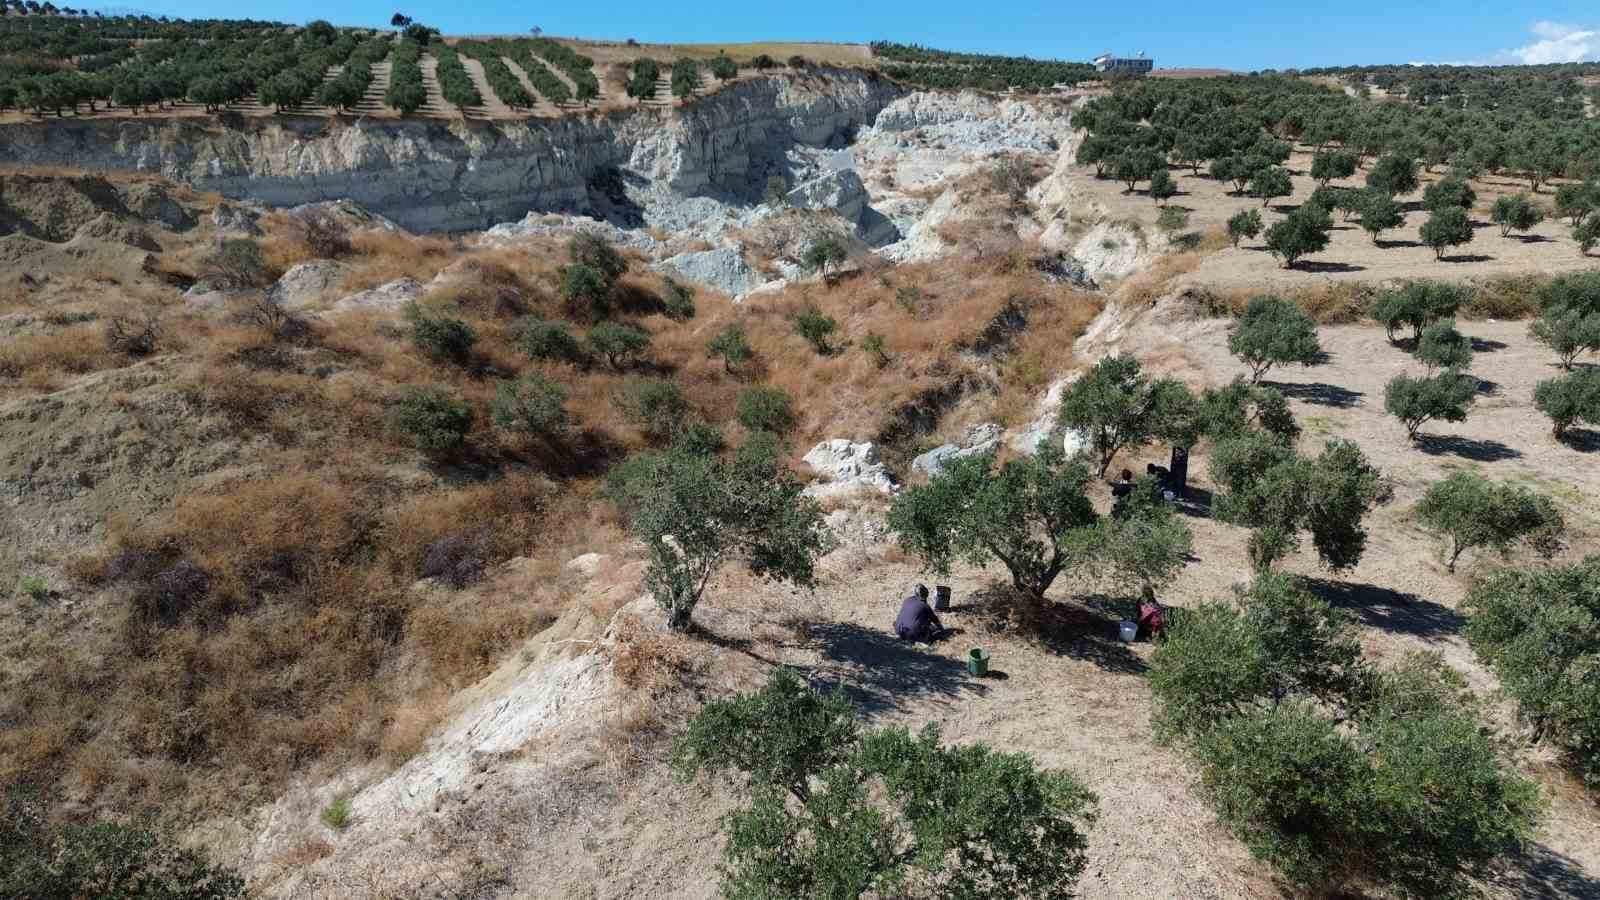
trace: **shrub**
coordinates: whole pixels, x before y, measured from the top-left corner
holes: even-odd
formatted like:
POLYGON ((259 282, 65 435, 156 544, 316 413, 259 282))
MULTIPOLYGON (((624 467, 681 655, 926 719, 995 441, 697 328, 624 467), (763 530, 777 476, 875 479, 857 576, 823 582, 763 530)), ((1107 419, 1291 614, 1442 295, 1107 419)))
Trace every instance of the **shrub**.
POLYGON ((567 389, 536 374, 530 374, 519 380, 505 380, 498 383, 495 396, 491 404, 491 420, 495 427, 534 435, 548 435, 565 431, 568 419, 564 404, 568 395, 567 389))
POLYGON ((390 406, 386 415, 386 423, 390 433, 405 440, 417 449, 430 454, 441 455, 450 453, 462 448, 472 420, 471 409, 448 388, 443 386, 415 386, 406 389, 390 406))
POLYGON ((139 320, 120 316, 112 318, 107 325, 105 335, 106 348, 112 352, 135 357, 145 357, 156 351, 163 329, 157 313, 149 313, 139 320))
POLYGON ((1189 213, 1185 210, 1175 207, 1164 207, 1158 216, 1157 221, 1157 227, 1170 234, 1181 231, 1189 226, 1189 213))
POLYGON ((1171 437, 1173 432, 1182 430, 1188 392, 1180 382, 1170 379, 1152 382, 1143 373, 1138 361, 1130 355, 1121 354, 1102 359, 1063 393, 1058 418, 1059 426, 1085 434, 1099 465, 1099 475, 1103 476, 1118 452, 1143 446, 1159 436, 1171 437))
POLYGON ((731 374, 741 365, 753 356, 753 351, 749 344, 744 330, 739 325, 729 324, 708 343, 707 348, 708 356, 722 358, 725 371, 731 374))
POLYGON ((1061 900, 1073 896, 1073 887, 1086 862, 1084 830, 1093 819, 1094 796, 1067 772, 1038 769, 1028 756, 994 751, 981 743, 944 748, 933 725, 915 736, 900 727, 862 734, 843 695, 816 695, 789 670, 779 668, 760 691, 705 705, 674 748, 673 765, 681 775, 738 773, 747 803, 727 816, 722 891, 728 897, 819 897, 910 896, 922 885, 937 885, 939 895, 986 900, 1021 897, 1061 900), (917 853, 904 852, 905 840, 913 836, 917 853), (1006 811, 1003 816, 974 813, 978 809, 1006 811))
POLYGON ((780 388, 763 386, 753 386, 743 390, 737 399, 736 416, 740 424, 749 431, 766 431, 780 435, 788 433, 795 427, 797 420, 789 395, 780 388))
POLYGON ((844 262, 847 257, 847 252, 843 243, 836 236, 826 235, 815 240, 809 244, 800 259, 801 265, 808 271, 826 274, 831 268, 844 262))
POLYGON ((795 318, 794 323, 796 333, 803 337, 819 355, 831 355, 835 349, 828 343, 828 338, 837 328, 837 322, 824 314, 817 307, 813 306, 808 308, 795 318))
POLYGON ((1578 422, 1600 426, 1600 370, 1585 369, 1556 378, 1538 382, 1534 392, 1534 401, 1537 408, 1551 419, 1555 438, 1562 438, 1570 426, 1578 422))
POLYGON ((666 282, 666 290, 663 299, 663 312, 670 319, 677 321, 683 321, 693 318, 696 313, 693 288, 669 278, 666 282))
POLYGON ((636 326, 612 322, 602 322, 592 327, 586 335, 586 342, 591 352, 597 355, 604 356, 614 369, 619 369, 633 361, 650 347, 652 340, 650 333, 636 326))
POLYGON ((1444 319, 1432 323, 1423 330, 1414 350, 1415 357, 1426 366, 1430 374, 1439 369, 1464 370, 1470 367, 1473 354, 1470 338, 1457 331, 1454 319, 1444 319))
POLYGON ((870 332, 862 338, 861 345, 863 352, 867 353, 876 367, 880 369, 884 368, 890 363, 891 359, 887 351, 885 339, 883 335, 874 332, 870 332))
POLYGON ((629 420, 641 428, 647 437, 656 442, 664 442, 673 438, 685 423, 689 413, 688 403, 678 385, 671 380, 658 378, 629 378, 613 401, 629 420))
POLYGON ((1040 180, 1034 173, 1032 165, 1016 156, 1005 156, 990 171, 989 175, 991 187, 996 191, 1006 196, 1013 206, 1024 205, 1029 191, 1040 180))
POLYGON ((428 545, 418 565, 417 574, 419 578, 439 580, 459 590, 481 580, 491 552, 490 533, 487 528, 448 531, 428 545))
POLYGON ((733 60, 724 54, 721 53, 710 62, 710 69, 714 77, 721 81, 726 81, 736 78, 738 73, 738 66, 733 60))
POLYGON ((411 327, 410 337, 413 346, 426 355, 434 359, 462 365, 470 360, 472 347, 478 342, 476 332, 464 321, 445 315, 424 310, 418 303, 407 303, 404 314, 411 327))
POLYGON ((578 340, 566 323, 528 318, 518 321, 513 328, 513 337, 518 348, 529 357, 537 360, 583 363, 588 358, 578 340))
POLYGON ((242 289, 264 286, 272 279, 259 242, 248 238, 231 238, 222 240, 215 250, 203 259, 200 268, 202 278, 223 289, 242 289))
POLYGON ((1596 659, 1600 659, 1600 557, 1590 557, 1578 563, 1536 569, 1500 571, 1475 585, 1462 604, 1468 615, 1465 633, 1476 652, 1494 668, 1502 687, 1516 700, 1523 718, 1532 724, 1535 740, 1547 740, 1562 749, 1591 786, 1600 785, 1600 681, 1595 678, 1596 659))
POLYGON ((1432 419, 1453 422, 1464 421, 1475 398, 1478 386, 1478 380, 1467 374, 1448 370, 1425 378, 1400 374, 1389 381, 1385 388, 1385 409, 1405 424, 1409 439, 1416 440, 1421 426, 1432 419))
POLYGON ((665 452, 649 452, 633 457, 609 475, 606 490, 628 522, 629 531, 646 544, 650 560, 643 583, 666 613, 669 627, 684 631, 712 575, 726 561, 739 559, 754 576, 807 588, 815 586, 815 561, 832 547, 831 537, 816 503, 802 494, 803 486, 791 473, 774 465, 758 465, 742 460, 726 461, 710 455, 675 448, 665 452))
POLYGON ((1228 350, 1252 369, 1252 382, 1257 381, 1274 365, 1297 363, 1305 367, 1317 364, 1322 356, 1315 323, 1297 304, 1275 296, 1263 295, 1252 299, 1228 334, 1228 350))
POLYGON ((351 798, 345 794, 339 794, 320 812, 320 819, 326 826, 337 831, 341 831, 348 827, 352 819, 351 798))
POLYGON ((1560 550, 1565 524, 1562 515, 1551 500, 1527 489, 1507 482, 1497 483, 1471 472, 1462 471, 1454 473, 1430 486, 1416 510, 1418 519, 1424 527, 1449 538, 1450 547, 1446 557, 1448 570, 1454 573, 1459 556, 1467 550, 1489 547, 1507 557, 1515 543, 1525 543, 1547 558, 1560 550))
POLYGON ((1243 238, 1254 239, 1260 235, 1263 228, 1263 224, 1260 212, 1254 209, 1246 209, 1234 214, 1227 222, 1227 232, 1233 246, 1237 247, 1243 238))
POLYGON ((173 837, 140 825, 107 823, 54 825, 50 820, 42 800, 13 787, 0 804, 0 898, 35 898, 117 897, 121 900, 228 900, 246 897, 245 882, 234 870, 211 864, 205 852, 181 846, 173 837))
POLYGON ((312 213, 295 218, 301 239, 314 256, 325 259, 334 259, 351 254, 353 249, 348 229, 336 219, 328 215, 317 213, 312 213))
POLYGON ((1008 461, 995 472, 993 455, 979 454, 950 461, 929 483, 907 489, 896 497, 887 520, 903 548, 937 573, 948 573, 953 562, 964 561, 980 566, 998 560, 1009 570, 1014 588, 1041 600, 1057 576, 1074 561, 1073 547, 1091 540, 1098 518, 1084 491, 1090 475, 1082 465, 1068 462, 1053 441, 1035 456, 1008 461))
POLYGON ((797 55, 793 55, 788 58, 787 63, 788 67, 792 69, 803 69, 808 66, 808 62, 803 56, 797 55))
POLYGON ((608 315, 612 309, 613 286, 598 269, 585 265, 575 264, 559 268, 561 295, 573 313, 595 319, 601 319, 608 315))

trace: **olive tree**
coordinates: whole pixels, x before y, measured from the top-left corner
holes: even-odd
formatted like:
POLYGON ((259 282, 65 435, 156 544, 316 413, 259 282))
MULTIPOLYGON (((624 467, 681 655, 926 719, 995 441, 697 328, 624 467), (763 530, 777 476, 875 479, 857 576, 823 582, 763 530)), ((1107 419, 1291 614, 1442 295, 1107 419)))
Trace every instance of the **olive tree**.
POLYGON ((1419 377, 1402 374, 1390 379, 1385 388, 1385 410, 1405 424, 1409 440, 1415 441, 1422 425, 1434 420, 1453 422, 1465 421, 1478 389, 1478 380, 1471 375, 1451 370, 1447 370, 1431 376, 1419 377))
POLYGON ((1595 659, 1600 659, 1600 557, 1591 556, 1576 564, 1524 569, 1505 569, 1477 583, 1462 603, 1468 617, 1465 633, 1474 650, 1493 667, 1504 690, 1516 700, 1522 717, 1532 725, 1534 737, 1560 748, 1591 787, 1600 785, 1600 681, 1594 674, 1595 659))
POLYGON ((844 262, 847 257, 847 252, 843 243, 834 235, 825 235, 815 240, 807 246, 800 259, 802 266, 808 271, 826 274, 832 268, 844 262))
POLYGON ((1446 206, 1434 210, 1421 227, 1419 232, 1422 242, 1434 250, 1437 259, 1442 259, 1446 249, 1464 245, 1472 241, 1474 234, 1467 211, 1458 207, 1446 206))
POLYGON ((1324 187, 1332 180, 1350 177, 1356 173, 1358 162, 1354 154, 1342 151, 1320 152, 1314 155, 1310 172, 1311 177, 1324 187))
POLYGON ((1331 440, 1316 458, 1305 458, 1274 435, 1254 430, 1216 441, 1212 454, 1211 471, 1221 491, 1213 505, 1219 519, 1252 529, 1248 550, 1256 570, 1265 570, 1297 548, 1302 531, 1310 531, 1321 562, 1335 572, 1353 567, 1364 553, 1366 534, 1361 521, 1375 505, 1388 499, 1389 491, 1379 472, 1353 442, 1331 440))
POLYGON ((1237 247, 1243 238, 1255 239, 1263 231, 1263 224, 1260 212, 1254 209, 1240 211, 1229 218, 1226 226, 1228 235, 1233 246, 1237 247))
POLYGON ((1525 543, 1546 559, 1559 551, 1565 526, 1561 513, 1551 500, 1526 488, 1506 482, 1494 482, 1473 472, 1459 471, 1430 486, 1416 510, 1417 518, 1424 527, 1447 538, 1449 543, 1445 566, 1453 573, 1459 558, 1465 551, 1488 547, 1507 557, 1515 544, 1525 543))
POLYGON ((1424 329, 1433 322, 1453 317, 1470 296, 1470 289, 1464 286, 1432 281, 1412 281, 1397 290, 1386 292, 1372 306, 1372 316, 1384 326, 1390 341, 1394 342, 1401 327, 1410 327, 1413 331, 1413 342, 1420 342, 1424 329))
POLYGON ((729 324, 707 344, 707 355, 714 358, 720 357, 723 361, 725 371, 730 374, 754 355, 743 328, 735 324, 729 324))
POLYGON ((1375 162, 1367 177, 1367 184, 1370 189, 1379 191, 1391 197, 1413 193, 1418 188, 1418 162, 1415 158, 1398 153, 1390 153, 1384 155, 1375 162))
POLYGON ((1192 403, 1192 398, 1181 383, 1171 379, 1152 381, 1144 375, 1138 360, 1126 353, 1102 359, 1063 392, 1058 418, 1059 426, 1085 435, 1099 466, 1098 473, 1102 478, 1118 452, 1143 446, 1160 437, 1172 437, 1171 427, 1181 424, 1181 411, 1192 403))
POLYGON ((1262 206, 1269 204, 1272 199, 1292 195, 1293 185, 1287 170, 1277 166, 1267 166, 1256 171, 1252 176, 1249 183, 1249 196, 1262 200, 1262 206))
POLYGON ((519 380, 505 380, 498 383, 495 396, 491 404, 491 420, 496 428, 536 435, 558 434, 566 429, 569 417, 563 405, 568 397, 567 389, 536 374, 530 374, 519 380))
POLYGON ((1079 560, 1078 551, 1092 540, 1098 517, 1084 490, 1090 476, 1083 465, 1067 461, 1064 452, 1052 442, 1036 455, 1008 461, 996 470, 992 454, 979 454, 950 461, 928 484, 908 488, 897 496, 888 515, 888 525, 898 534, 899 545, 934 571, 947 574, 953 562, 964 561, 981 566, 997 561, 1007 568, 1015 588, 1041 600, 1053 582, 1070 564, 1079 560))
POLYGON ((1536 226, 1543 221, 1544 213, 1525 195, 1519 194, 1512 196, 1502 196, 1497 199, 1492 208, 1490 218, 1492 222, 1500 226, 1502 237, 1508 237, 1512 231, 1524 232, 1536 226))
POLYGON ((821 695, 808 688, 792 671, 779 668, 759 691, 706 704, 673 747, 672 767, 685 779, 702 773, 730 777, 745 801, 726 817, 722 896, 744 900, 778 897, 836 898, 942 896, 984 900, 1030 897, 1067 900, 1086 863, 1086 829, 1093 822, 1096 798, 1069 772, 1039 768, 1026 754, 998 752, 980 743, 943 747, 935 725, 914 735, 901 726, 863 732, 843 694, 821 695))
POLYGON ((1471 208, 1476 201, 1476 194, 1466 179, 1455 175, 1450 175, 1430 185, 1424 190, 1423 207, 1430 211, 1449 206, 1459 207, 1470 212, 1471 208))
POLYGON ((1155 649, 1150 674, 1157 734, 1191 752, 1200 766, 1202 795, 1254 855, 1271 865, 1300 892, 1315 896, 1340 895, 1353 886, 1406 896, 1471 897, 1474 885, 1505 854, 1513 852, 1536 825, 1541 811, 1537 788, 1508 763, 1494 738, 1483 733, 1463 680, 1436 656, 1416 655, 1382 670, 1363 659, 1348 617, 1285 576, 1267 574, 1231 603, 1207 603, 1172 618, 1167 641, 1155 649))
POLYGON ((1266 233, 1266 247, 1276 257, 1282 259, 1285 268, 1293 268, 1301 257, 1319 252, 1327 247, 1333 226, 1331 216, 1327 210, 1312 202, 1301 205, 1282 220, 1271 226, 1266 233))
POLYGON ((605 490, 622 514, 631 533, 645 544, 650 559, 643 583, 665 612, 669 628, 686 630, 711 578, 725 562, 739 559, 754 576, 808 588, 815 586, 815 562, 833 543, 817 502, 803 495, 800 481, 772 460, 740 457, 730 461, 682 448, 641 453, 619 466, 608 478, 605 490))
POLYGON ((1539 290, 1540 313, 1529 327, 1530 336, 1555 351, 1563 369, 1570 369, 1577 356, 1600 349, 1600 273, 1582 273, 1556 277, 1539 290))
POLYGON ((634 325, 615 322, 602 322, 593 326, 584 337, 590 351, 597 356, 604 356, 613 369, 621 369, 649 349, 653 340, 649 332, 634 325))
POLYGON ((1373 243, 1377 244, 1382 232, 1399 227, 1404 223, 1404 214, 1399 204, 1389 195, 1381 191, 1369 190, 1361 193, 1358 205, 1362 229, 1368 233, 1373 243))
POLYGON ((1299 364, 1306 368, 1321 361, 1322 353, 1315 323, 1299 306, 1291 301, 1271 295, 1261 295, 1252 299, 1229 332, 1228 350, 1251 368, 1253 382, 1257 382, 1274 365, 1299 364))
POLYGON ((1470 366, 1473 355, 1471 339, 1457 330, 1454 319, 1442 319, 1427 326, 1416 343, 1414 356, 1426 366, 1430 374, 1439 369, 1463 371, 1470 366))
POLYGON ((1537 383, 1534 393, 1534 401, 1537 408, 1551 419, 1554 436, 1559 439, 1565 436, 1567 429, 1577 422, 1600 426, 1600 370, 1585 369, 1537 383))

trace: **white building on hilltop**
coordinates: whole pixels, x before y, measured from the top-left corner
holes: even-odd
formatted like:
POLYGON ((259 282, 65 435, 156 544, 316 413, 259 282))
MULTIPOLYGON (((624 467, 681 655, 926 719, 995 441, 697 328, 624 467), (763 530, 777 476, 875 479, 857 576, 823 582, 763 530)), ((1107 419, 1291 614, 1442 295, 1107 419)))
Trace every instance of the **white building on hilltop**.
POLYGON ((1109 53, 1103 54, 1092 61, 1097 71, 1104 74, 1119 75, 1141 76, 1153 71, 1153 61, 1141 52, 1132 58, 1124 58, 1116 57, 1109 53))

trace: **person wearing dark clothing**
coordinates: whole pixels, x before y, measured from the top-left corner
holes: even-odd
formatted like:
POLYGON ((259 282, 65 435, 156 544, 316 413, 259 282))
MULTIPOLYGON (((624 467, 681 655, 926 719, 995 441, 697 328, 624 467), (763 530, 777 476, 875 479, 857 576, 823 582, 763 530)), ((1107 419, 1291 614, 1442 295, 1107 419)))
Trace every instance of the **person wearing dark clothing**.
POLYGON ((920 583, 904 601, 895 622, 895 630, 898 637, 903 640, 918 641, 931 641, 944 627, 928 603, 928 589, 920 583))

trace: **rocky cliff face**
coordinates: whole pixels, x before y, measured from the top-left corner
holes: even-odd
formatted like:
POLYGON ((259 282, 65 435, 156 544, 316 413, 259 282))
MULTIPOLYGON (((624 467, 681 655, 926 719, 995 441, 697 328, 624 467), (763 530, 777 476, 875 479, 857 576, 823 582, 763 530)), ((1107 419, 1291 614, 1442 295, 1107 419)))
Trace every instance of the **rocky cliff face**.
POLYGON ((235 198, 283 206, 346 198, 416 231, 463 231, 516 219, 531 211, 582 211, 629 224, 672 224, 695 211, 694 199, 703 198, 708 214, 728 203, 755 203, 774 174, 794 183, 790 151, 797 147, 842 147, 903 91, 864 72, 825 70, 799 77, 774 76, 737 83, 685 109, 512 122, 275 119, 249 120, 236 129, 196 120, 142 119, 43 122, 0 129, 0 162, 157 173, 235 198))

